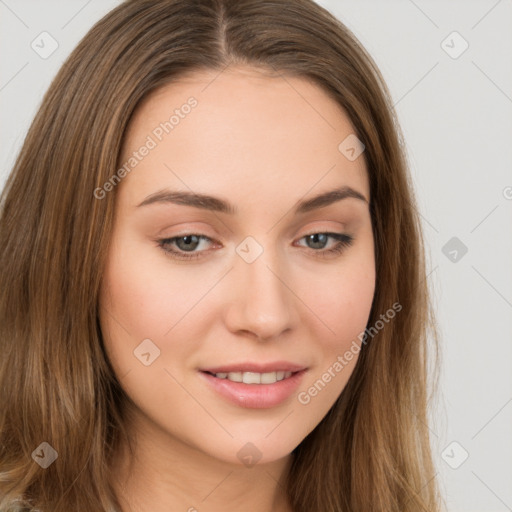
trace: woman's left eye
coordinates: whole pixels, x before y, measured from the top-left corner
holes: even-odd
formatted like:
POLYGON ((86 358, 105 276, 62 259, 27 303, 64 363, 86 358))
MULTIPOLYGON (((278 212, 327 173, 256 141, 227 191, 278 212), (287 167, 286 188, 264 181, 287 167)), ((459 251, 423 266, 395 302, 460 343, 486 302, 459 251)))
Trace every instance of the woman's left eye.
MULTIPOLYGON (((158 240, 158 244, 166 254, 175 259, 190 260, 200 257, 206 251, 202 250, 196 251, 201 245, 202 241, 209 242, 213 242, 211 238, 198 234, 188 234, 176 237, 162 239, 158 240)), ((325 257, 338 254, 353 243, 353 237, 345 234, 337 233, 326 233, 323 232, 306 235, 298 240, 305 240, 309 248, 318 256, 325 257), (332 247, 326 248, 330 239, 336 241, 332 247)))
POLYGON ((312 249, 321 249, 321 251, 316 251, 319 256, 326 257, 338 254, 353 243, 354 239, 352 236, 339 233, 314 233, 301 238, 301 240, 305 239, 307 243, 311 244, 316 247, 308 247, 312 249), (336 241, 331 248, 327 249, 325 247, 328 243, 329 239, 332 239, 336 241))

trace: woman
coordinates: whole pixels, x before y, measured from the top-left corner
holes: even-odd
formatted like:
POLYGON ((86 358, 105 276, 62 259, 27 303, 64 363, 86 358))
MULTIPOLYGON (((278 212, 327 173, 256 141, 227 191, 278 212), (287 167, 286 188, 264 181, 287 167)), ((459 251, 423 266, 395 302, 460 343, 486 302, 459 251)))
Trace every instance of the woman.
POLYGON ((311 0, 134 0, 122 3, 92 28, 61 68, 44 99, 1 197, 1 383, 0 510, 97 511, 183 510, 308 511, 440 511, 427 427, 427 328, 433 324, 428 302, 420 225, 389 94, 374 63, 347 28, 311 0))

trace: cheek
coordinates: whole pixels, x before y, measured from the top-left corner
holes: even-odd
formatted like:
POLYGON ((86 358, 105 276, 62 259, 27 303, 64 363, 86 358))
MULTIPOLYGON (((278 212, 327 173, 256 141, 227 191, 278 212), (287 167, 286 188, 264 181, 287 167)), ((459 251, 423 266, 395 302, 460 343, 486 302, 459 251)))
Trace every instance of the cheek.
POLYGON ((150 349, 152 345, 144 340, 150 340, 155 345, 150 351, 153 358, 162 349, 161 342, 165 333, 169 331, 176 322, 181 310, 181 295, 176 293, 174 287, 167 286, 163 283, 158 267, 147 263, 143 254, 124 240, 120 240, 111 253, 104 272, 100 298, 101 309, 100 318, 107 352, 111 361, 119 376, 124 375, 134 367, 138 368, 140 363, 137 359, 137 348, 144 342, 150 349))
MULTIPOLYGON (((344 388, 354 369, 358 359, 361 345, 361 336, 367 325, 375 290, 375 269, 373 255, 373 245, 356 254, 355 252, 338 266, 335 272, 329 272, 315 281, 318 285, 315 293, 311 293, 311 286, 307 295, 305 282, 303 292, 308 298, 308 306, 315 314, 319 322, 310 323, 310 328, 315 330, 310 333, 317 349, 317 363, 297 394, 297 401, 311 413, 311 418, 324 414, 334 403, 344 388)), ((315 426, 312 419, 311 428, 315 426)))
POLYGON ((171 274, 164 254, 151 245, 140 247, 121 241, 111 256, 106 268, 102 295, 105 308, 110 311, 115 320, 131 337, 134 341, 148 338, 163 339, 200 298, 208 284, 198 280, 185 266, 179 268, 171 274))
POLYGON ((315 280, 316 286, 312 287, 303 282, 303 296, 308 298, 308 305, 323 323, 325 336, 317 336, 318 341, 328 351, 333 352, 341 350, 352 342, 366 328, 374 296, 376 279, 373 252, 373 244, 369 242, 359 246, 358 250, 347 254, 346 258, 341 258, 339 263, 333 268, 317 276, 315 280))
POLYGON ((163 333, 171 327, 172 313, 177 305, 173 300, 177 302, 170 293, 166 293, 166 286, 155 286, 155 281, 148 268, 143 265, 136 265, 131 255, 114 264, 109 265, 104 275, 104 281, 102 295, 102 307, 109 315, 108 321, 111 329, 124 331, 123 338, 129 338, 134 342, 146 338, 160 338, 163 333))
POLYGON ((365 326, 368 319, 375 288, 375 281, 373 272, 369 271, 364 273, 348 272, 344 270, 343 274, 326 276, 325 280, 317 280, 318 285, 324 284, 321 290, 308 294, 309 299, 308 304, 334 333, 338 337, 351 330, 350 326, 365 326))

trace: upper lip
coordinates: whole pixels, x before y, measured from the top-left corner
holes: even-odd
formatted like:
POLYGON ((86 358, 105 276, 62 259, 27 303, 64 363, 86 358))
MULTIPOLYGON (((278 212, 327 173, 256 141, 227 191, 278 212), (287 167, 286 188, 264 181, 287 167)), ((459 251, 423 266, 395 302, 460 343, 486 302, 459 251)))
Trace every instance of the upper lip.
POLYGON ((220 366, 199 369, 204 372, 215 373, 250 372, 259 373, 267 373, 281 371, 298 372, 307 368, 303 365, 302 365, 284 361, 278 361, 274 362, 262 363, 248 362, 244 362, 228 364, 220 366))

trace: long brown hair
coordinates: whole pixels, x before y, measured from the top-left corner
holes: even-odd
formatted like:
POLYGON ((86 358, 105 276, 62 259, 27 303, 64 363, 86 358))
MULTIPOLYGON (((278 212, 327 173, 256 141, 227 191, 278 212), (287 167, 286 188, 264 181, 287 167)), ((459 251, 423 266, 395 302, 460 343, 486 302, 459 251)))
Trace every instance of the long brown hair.
POLYGON ((306 77, 318 85, 346 111, 365 150, 363 154, 369 174, 377 282, 368 326, 374 326, 382 314, 397 302, 403 307, 393 320, 363 345, 355 370, 336 403, 316 428, 295 449, 286 488, 294 512, 439 511, 440 507, 427 425, 430 373, 426 340, 437 341, 426 281, 423 241, 399 129, 388 90, 376 65, 354 36, 341 22, 311 0, 129 0, 114 9, 91 29, 68 58, 51 85, 34 120, 1 197, 0 256, 0 511, 36 508, 44 512, 107 511, 120 508, 112 486, 111 460, 122 439, 128 442, 122 407, 128 401, 105 355, 98 319, 98 295, 115 213, 115 189, 100 200, 93 193, 116 173, 123 137, 134 110, 149 93, 190 71, 223 69, 236 64, 256 66, 276 75, 306 77), (59 454, 46 470, 35 463, 34 452, 45 441, 59 454))

